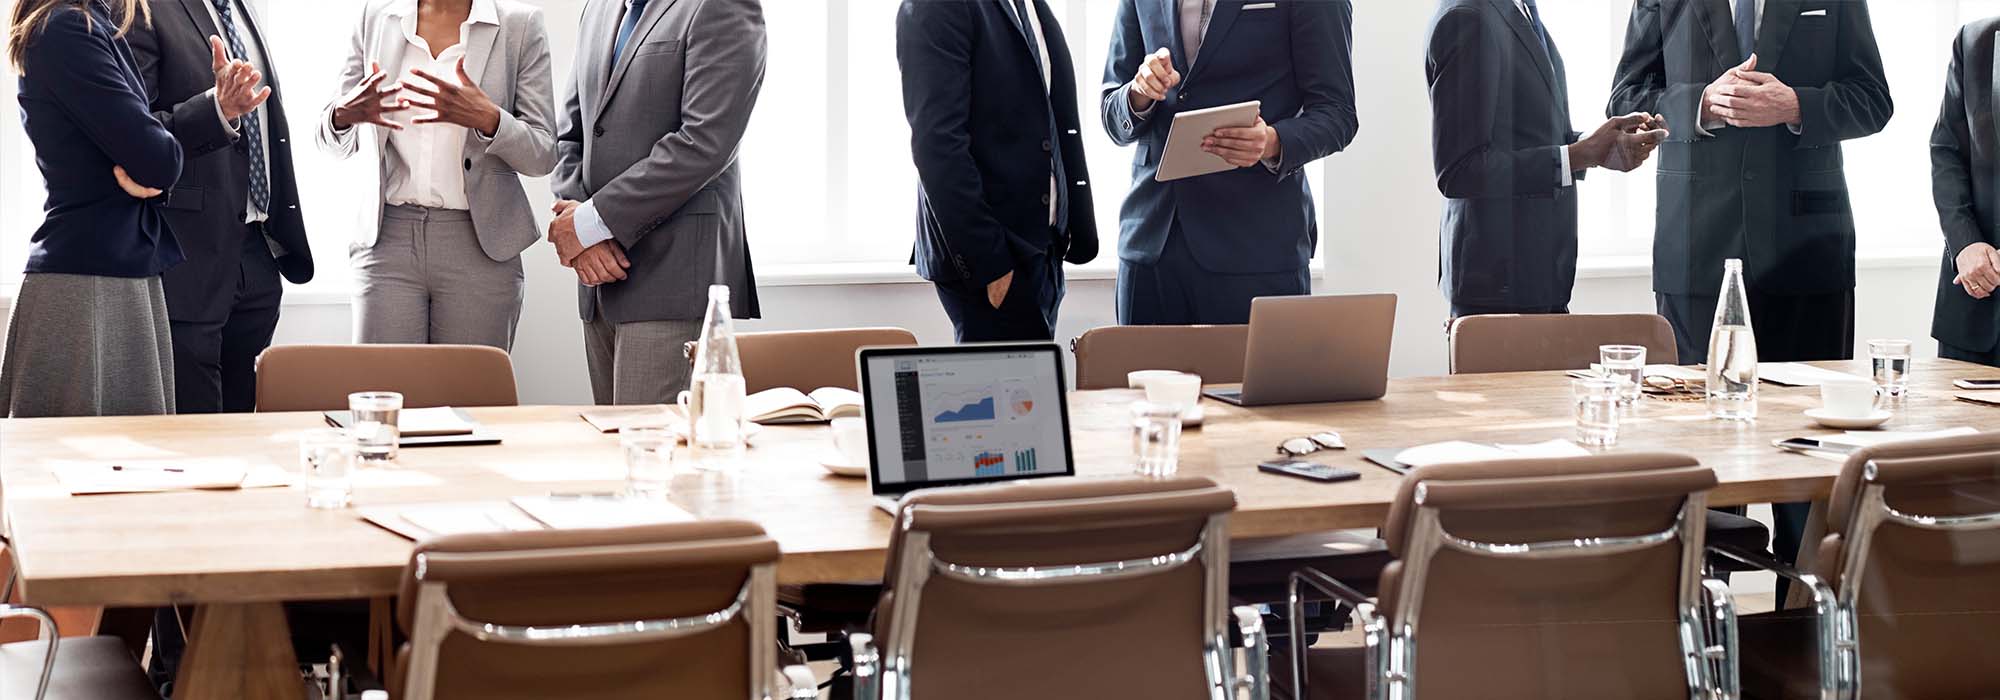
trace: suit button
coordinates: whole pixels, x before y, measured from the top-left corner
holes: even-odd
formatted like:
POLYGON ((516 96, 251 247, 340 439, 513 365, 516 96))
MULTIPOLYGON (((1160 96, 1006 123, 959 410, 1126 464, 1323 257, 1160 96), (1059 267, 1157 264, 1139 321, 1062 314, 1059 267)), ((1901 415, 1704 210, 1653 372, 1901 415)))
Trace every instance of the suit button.
POLYGON ((1754 181, 1756 177, 1754 172, 1746 172, 1742 174, 1745 181, 1754 181))
POLYGON ((1041 198, 1041 204, 1046 205, 1051 204, 1052 201, 1050 196, 1045 194, 1041 198))
POLYGON ((1185 101, 1188 97, 1188 93, 1184 90, 1178 93, 1177 98, 1180 101, 1185 101))
POLYGON ((594 127, 593 134, 596 137, 602 137, 605 135, 606 131, 602 126, 594 127))
POLYGON ((463 166, 464 170, 469 171, 472 169, 472 161, 469 159, 465 159, 463 162, 463 166))
POLYGON ((1050 140, 1044 139, 1041 143, 1041 147, 1044 152, 1052 152, 1053 148, 1053 144, 1050 140))

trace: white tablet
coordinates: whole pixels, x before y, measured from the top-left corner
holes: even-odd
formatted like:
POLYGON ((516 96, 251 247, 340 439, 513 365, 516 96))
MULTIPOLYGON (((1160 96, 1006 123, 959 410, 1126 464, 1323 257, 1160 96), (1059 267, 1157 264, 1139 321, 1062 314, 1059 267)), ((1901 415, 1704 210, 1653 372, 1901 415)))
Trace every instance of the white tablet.
POLYGON ((1163 182, 1235 169, 1236 167, 1220 157, 1202 150, 1202 141, 1215 130, 1221 128, 1241 128, 1253 126, 1260 115, 1260 101, 1249 101, 1241 103, 1179 113, 1175 115, 1156 177, 1157 181, 1163 182))

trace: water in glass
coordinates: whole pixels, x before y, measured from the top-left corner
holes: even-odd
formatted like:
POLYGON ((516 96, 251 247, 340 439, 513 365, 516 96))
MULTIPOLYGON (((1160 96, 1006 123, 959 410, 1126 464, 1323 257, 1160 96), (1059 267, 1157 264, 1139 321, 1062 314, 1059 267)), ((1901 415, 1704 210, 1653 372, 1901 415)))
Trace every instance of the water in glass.
POLYGON ((1645 365, 1647 360, 1647 349, 1642 346, 1614 345, 1605 345, 1600 347, 1600 365, 1603 375, 1617 380, 1621 383, 1620 392, 1620 402, 1628 407, 1635 404, 1641 396, 1645 365))
POLYGON ((1623 386, 1619 380, 1610 376, 1572 379, 1572 392, 1576 426, 1576 439, 1580 444, 1596 447, 1607 447, 1617 443, 1623 386))
POLYGON ((1895 399, 1903 397, 1907 393, 1912 357, 1912 342, 1907 340, 1870 340, 1869 346, 1873 369, 1873 376, 1880 395, 1884 398, 1895 399))
POLYGON ((351 502, 353 462, 356 456, 356 440, 348 431, 340 429, 318 429, 303 434, 300 443, 300 471, 306 494, 308 508, 333 509, 344 508, 351 502))
POLYGON ((627 427, 620 430, 620 442, 623 449, 627 472, 626 486, 628 495, 635 498, 660 499, 667 495, 673 475, 675 451, 678 440, 671 430, 664 427, 627 427))
POLYGON ((1135 470, 1139 475, 1153 477, 1171 477, 1177 472, 1183 410, 1179 406, 1138 401, 1132 409, 1135 470))
POLYGON ((365 462, 391 461, 396 457, 399 443, 399 414, 403 404, 403 396, 395 392, 361 392, 349 395, 349 407, 352 419, 351 430, 356 441, 358 457, 365 462))

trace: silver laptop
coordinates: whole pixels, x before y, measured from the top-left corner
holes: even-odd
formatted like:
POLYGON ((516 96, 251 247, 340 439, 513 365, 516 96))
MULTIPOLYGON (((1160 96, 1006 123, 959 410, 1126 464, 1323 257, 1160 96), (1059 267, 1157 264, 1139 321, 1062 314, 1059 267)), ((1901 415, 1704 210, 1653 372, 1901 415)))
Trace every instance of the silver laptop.
POLYGON ((1252 306, 1242 388, 1205 391, 1209 397, 1243 407, 1381 399, 1386 393, 1397 297, 1391 294, 1374 295, 1272 297, 1254 299, 1252 306))
POLYGON ((913 490, 1074 474, 1062 352, 1055 343, 921 348, 869 348, 859 351, 859 363, 870 457, 869 480, 878 506, 893 515, 902 496, 913 490))

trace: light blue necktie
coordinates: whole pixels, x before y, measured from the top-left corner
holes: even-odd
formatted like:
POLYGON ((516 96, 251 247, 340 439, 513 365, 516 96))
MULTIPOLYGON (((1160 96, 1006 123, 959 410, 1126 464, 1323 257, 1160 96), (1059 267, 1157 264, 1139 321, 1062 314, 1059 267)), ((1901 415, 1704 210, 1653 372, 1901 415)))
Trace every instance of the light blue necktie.
MULTIPOLYGON (((242 136, 248 148, 249 160, 249 198, 257 212, 269 212, 270 191, 260 116, 256 109, 241 116, 242 136)), ((249 56, 233 15, 233 0, 213 0, 231 55, 240 58, 249 56)))
POLYGON ((1754 53, 1756 45, 1757 0, 1736 0, 1735 27, 1740 49, 1739 60, 1746 60, 1754 53))
POLYGON ((620 25, 616 36, 612 58, 613 66, 622 57, 624 49, 635 30, 637 24, 650 0, 632 0, 620 25))

